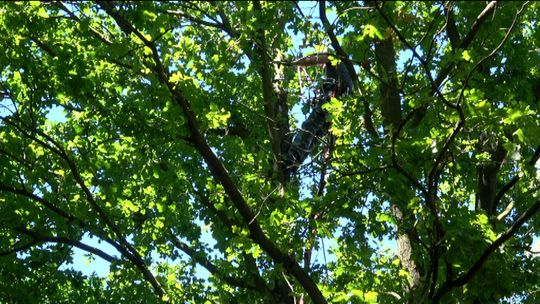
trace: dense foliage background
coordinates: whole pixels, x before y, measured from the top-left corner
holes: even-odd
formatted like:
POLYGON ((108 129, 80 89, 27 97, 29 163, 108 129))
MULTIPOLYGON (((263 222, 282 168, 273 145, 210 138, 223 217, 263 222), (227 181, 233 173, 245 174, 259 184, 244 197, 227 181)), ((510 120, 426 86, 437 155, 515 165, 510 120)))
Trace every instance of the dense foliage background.
POLYGON ((373 1, 313 2, 147 2, 107 1, 85 2, 1 2, 0 7, 0 119, 0 302, 7 303, 310 303, 499 303, 540 301, 540 260, 532 248, 540 233, 540 165, 540 102, 540 4, 536 2, 373 1), (296 175, 284 177, 283 156, 309 108, 323 69, 318 66, 299 68, 287 64, 303 55, 328 52, 334 64, 342 61, 354 76, 355 94, 333 99, 325 105, 332 126, 296 175), (74 247, 84 250, 93 258, 111 264, 107 277, 89 276, 71 268, 74 247), (88 244, 91 237, 110 247, 88 244))

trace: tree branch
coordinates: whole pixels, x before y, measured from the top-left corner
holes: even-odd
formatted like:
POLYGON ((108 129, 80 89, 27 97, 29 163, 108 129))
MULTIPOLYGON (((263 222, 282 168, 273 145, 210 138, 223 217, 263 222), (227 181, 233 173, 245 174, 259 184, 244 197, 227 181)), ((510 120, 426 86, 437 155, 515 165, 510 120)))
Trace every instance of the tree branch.
POLYGON ((0 191, 8 192, 26 197, 37 202, 48 209, 66 219, 69 221, 77 219, 73 215, 57 207, 53 204, 46 200, 24 189, 19 189, 13 186, 8 185, 0 182, 0 191))
POLYGON ((14 248, 1 252, 0 253, 0 257, 5 256, 11 255, 11 254, 20 252, 29 249, 39 243, 38 241, 34 240, 33 240, 27 244, 14 247, 14 248))
POLYGON ((403 128, 408 121, 413 117, 414 111, 411 111, 402 121, 394 132, 392 136, 391 150, 393 167, 405 177, 409 180, 414 187, 421 192, 426 199, 428 198, 428 192, 422 184, 413 176, 407 171, 398 163, 395 148, 396 141, 403 128))
MULTIPOLYGON (((461 49, 466 50, 484 23, 488 15, 489 14, 494 11, 497 1, 490 1, 484 9, 477 17, 469 32, 465 36, 465 37, 461 43, 458 48, 461 49)), ((448 75, 455 66, 455 62, 450 62, 447 66, 442 68, 435 79, 435 85, 438 87, 448 75)))
POLYGON ((194 261, 202 266, 207 270, 213 275, 218 277, 224 280, 228 284, 235 287, 245 288, 249 287, 252 288, 254 287, 248 285, 249 282, 242 281, 223 273, 209 260, 201 255, 191 248, 186 244, 179 239, 171 232, 169 232, 169 238, 174 246, 189 256, 194 261))
MULTIPOLYGON (((259 73, 262 79, 262 92, 264 103, 264 108, 266 119, 266 123, 271 145, 273 159, 275 167, 273 171, 277 176, 277 181, 283 181, 282 171, 283 162, 281 154, 281 149, 282 137, 277 127, 277 121, 276 108, 277 102, 276 95, 273 89, 272 82, 272 70, 270 66, 270 61, 268 54, 265 31, 263 28, 259 28, 256 32, 257 36, 255 40, 255 52, 258 56, 260 60, 259 73)), ((259 1, 254 1, 253 3, 256 11, 260 14, 262 14, 262 9, 259 1)), ((262 20, 258 20, 258 22, 262 22, 262 20)))
POLYGON ((335 168, 335 172, 339 174, 336 178, 338 180, 345 177, 359 175, 363 175, 370 174, 375 172, 387 170, 388 169, 393 167, 391 166, 380 166, 382 167, 369 169, 350 171, 343 171, 336 169, 335 168))
POLYGON ((457 28, 454 16, 454 14, 451 1, 445 1, 444 7, 444 11, 446 16, 446 32, 453 50, 456 51, 459 47, 461 43, 461 40, 459 32, 457 28))
MULTIPOLYGON (((464 81, 463 88, 458 99, 458 105, 464 97, 464 92, 473 73, 477 68, 481 66, 481 64, 491 57, 501 49, 510 36, 510 35, 515 27, 519 18, 529 3, 529 1, 525 1, 515 15, 511 25, 505 34, 505 35, 498 45, 487 55, 477 62, 469 72, 466 77, 464 81)), ((494 2, 496 1, 491 1, 494 2)))
MULTIPOLYGON (((238 235, 233 232, 231 228, 234 226, 240 226, 242 223, 238 223, 229 217, 226 213, 222 211, 217 209, 211 201, 203 194, 199 191, 192 189, 197 197, 201 203, 211 211, 224 225, 226 230, 228 230, 230 235, 238 235)), ((254 258, 248 253, 242 253, 245 260, 251 272, 250 274, 256 287, 260 290, 266 293, 269 298, 272 298, 272 292, 264 280, 258 272, 254 258)))
POLYGON ((31 36, 30 39, 32 41, 35 43, 48 54, 52 57, 57 57, 57 53, 51 47, 34 36, 31 36))
POLYGON ((16 227, 15 230, 20 233, 24 234, 31 237, 34 241, 39 242, 45 242, 60 243, 69 245, 74 246, 82 250, 89 252, 98 256, 109 262, 112 262, 118 259, 114 257, 97 248, 87 245, 77 240, 74 240, 64 237, 47 236, 31 230, 21 227, 16 227))
MULTIPOLYGON (((306 240, 306 244, 304 250, 304 268, 307 272, 310 270, 312 253, 318 236, 317 222, 322 215, 322 212, 319 210, 313 210, 309 216, 308 221, 308 228, 306 240)), ((317 189, 317 197, 321 197, 324 195, 324 191, 326 184, 327 175, 328 167, 332 160, 332 156, 335 145, 335 138, 331 133, 330 136, 329 143, 324 152, 322 156, 322 162, 321 166, 319 183, 317 189)))
MULTIPOLYGON (((56 1, 52 3, 57 6, 57 7, 65 12, 73 19, 79 22, 82 20, 76 15, 67 7, 60 1, 56 1)), ((112 42, 104 35, 96 29, 94 27, 90 26, 90 31, 100 40, 107 45, 112 45, 112 42)))
POLYGON ((435 294, 433 298, 433 303, 438 303, 446 293, 447 293, 453 288, 460 287, 468 283, 476 274, 486 262, 493 252, 500 246, 515 234, 517 230, 521 228, 526 221, 540 211, 540 199, 534 203, 517 219, 513 225, 509 228, 489 246, 484 251, 478 259, 468 271, 453 281, 446 281, 435 294))
MULTIPOLYGON (((387 23, 394 31, 398 37, 411 51, 413 55, 421 64, 430 83, 431 89, 430 95, 436 95, 447 105, 452 108, 456 109, 455 105, 449 103, 441 93, 439 87, 444 80, 455 66, 455 63, 451 62, 440 70, 436 78, 433 79, 430 68, 428 67, 427 62, 423 59, 421 57, 416 50, 405 38, 389 18, 384 13, 380 7, 376 4, 376 8, 387 23)), ((491 1, 477 18, 471 29, 462 42, 459 48, 466 49, 472 41, 489 13, 494 10, 496 1, 491 1)), ((415 117, 413 125, 418 125, 425 114, 427 108, 427 104, 418 108, 414 109, 415 113, 415 117)))
POLYGON ((490 1, 486 6, 482 12, 478 15, 470 30, 466 35, 461 43, 462 44, 458 47, 461 49, 466 49, 472 41, 485 21, 488 15, 495 9, 497 2, 498 1, 490 1))
POLYGON ((380 85, 381 103, 380 107, 384 125, 387 131, 392 127, 395 129, 400 123, 402 118, 401 109, 401 99, 399 94, 397 74, 395 58, 395 50, 391 37, 383 40, 380 40, 375 43, 375 55, 378 72, 381 77, 384 81, 380 85))
MULTIPOLYGON (((60 209, 55 206, 50 202, 24 189, 18 189, 12 186, 0 183, 0 190, 23 196, 36 201, 66 219, 68 222, 71 221, 75 222, 80 228, 84 229, 89 226, 85 221, 76 217, 71 214, 60 209)), ((104 237, 103 240, 115 248, 130 260, 134 260, 133 255, 123 247, 115 241, 108 237, 104 237)))
MULTIPOLYGON (((518 175, 516 175, 507 183, 502 187, 496 195, 494 200, 494 204, 497 205, 505 194, 512 189, 515 184, 519 181, 521 177, 518 175)), ((535 151, 533 156, 529 162, 527 164, 533 167, 540 157, 540 146, 538 146, 535 151)))
POLYGON ((172 15, 178 16, 185 19, 197 24, 220 29, 225 30, 222 24, 215 22, 211 22, 203 20, 204 19, 197 18, 192 15, 183 13, 183 12, 176 10, 158 10, 158 12, 162 13, 166 13, 172 15))

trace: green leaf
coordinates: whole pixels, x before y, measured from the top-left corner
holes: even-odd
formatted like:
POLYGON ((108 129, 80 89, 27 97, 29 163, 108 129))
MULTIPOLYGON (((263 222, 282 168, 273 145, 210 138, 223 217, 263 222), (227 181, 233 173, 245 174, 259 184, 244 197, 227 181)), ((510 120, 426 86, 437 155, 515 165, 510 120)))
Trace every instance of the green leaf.
POLYGON ((462 59, 469 62, 473 62, 472 61, 471 55, 470 55, 468 50, 463 50, 462 53, 462 59))
POLYGON ((366 24, 363 29, 363 32, 362 37, 368 37, 374 39, 372 38, 377 38, 380 40, 384 40, 384 36, 374 25, 370 24, 366 24))

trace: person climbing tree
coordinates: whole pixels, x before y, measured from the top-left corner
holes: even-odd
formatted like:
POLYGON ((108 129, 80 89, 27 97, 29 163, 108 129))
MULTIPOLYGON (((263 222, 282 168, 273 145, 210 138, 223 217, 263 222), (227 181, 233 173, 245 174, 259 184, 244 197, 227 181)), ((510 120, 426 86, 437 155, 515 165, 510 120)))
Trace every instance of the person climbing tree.
POLYGON ((343 63, 340 63, 336 66, 332 65, 328 54, 314 54, 297 60, 291 63, 292 66, 303 66, 324 65, 325 72, 326 76, 322 84, 322 88, 316 92, 315 96, 311 102, 312 111, 293 138, 289 148, 284 158, 285 163, 283 176, 287 179, 292 175, 296 173, 299 167, 312 151, 320 139, 326 135, 330 127, 328 120, 328 113, 321 107, 333 98, 352 93, 353 85, 352 79, 343 63))

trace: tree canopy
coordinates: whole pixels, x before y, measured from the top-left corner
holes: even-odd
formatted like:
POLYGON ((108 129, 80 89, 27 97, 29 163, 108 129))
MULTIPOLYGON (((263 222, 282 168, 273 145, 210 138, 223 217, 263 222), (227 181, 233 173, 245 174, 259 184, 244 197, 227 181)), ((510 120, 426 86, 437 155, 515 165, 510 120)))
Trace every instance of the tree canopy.
POLYGON ((372 1, 265 2, 35 1, 0 3, 0 301, 4 303, 504 303, 540 301, 540 257, 532 248, 540 235, 540 35, 538 2, 372 1), (355 88, 351 94, 333 94, 314 106, 323 90, 325 68, 344 66, 355 88), (110 266, 106 277, 85 274, 73 267, 73 252, 77 248, 110 266), (291 171, 286 158, 293 144, 309 139, 303 162, 291 171), (328 56, 327 66, 297 64, 306 56, 328 56), (299 133, 306 117, 317 118, 317 134, 299 133), (96 239, 107 247, 88 242, 96 239))

